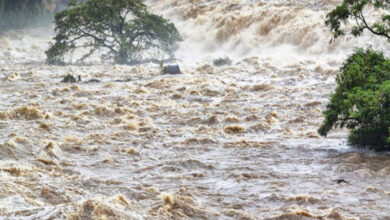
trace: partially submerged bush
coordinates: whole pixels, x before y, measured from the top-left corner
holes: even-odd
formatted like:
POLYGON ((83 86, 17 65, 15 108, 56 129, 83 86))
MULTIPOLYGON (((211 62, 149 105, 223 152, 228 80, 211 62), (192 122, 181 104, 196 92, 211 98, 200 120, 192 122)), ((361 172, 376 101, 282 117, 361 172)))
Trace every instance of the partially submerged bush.
POLYGON ((124 64, 132 63, 141 60, 147 51, 151 54, 153 54, 163 61, 165 55, 172 56, 174 51, 178 48, 177 44, 181 39, 180 35, 173 23, 172 23, 160 16, 148 12, 143 0, 88 0, 87 2, 71 3, 69 8, 56 14, 55 19, 55 42, 46 52, 48 64, 63 64, 66 55, 77 49, 83 48, 89 51, 82 56, 81 61, 90 56, 97 50, 104 49, 104 59, 112 59, 115 63, 124 64))
POLYGON ((220 58, 213 60, 213 65, 216 66, 221 66, 230 65, 232 64, 232 60, 228 57, 223 57, 225 58, 220 58))
POLYGON ((337 87, 335 92, 331 97, 330 102, 324 112, 325 119, 318 131, 321 135, 326 136, 331 129, 337 127, 345 127, 350 129, 349 143, 356 146, 367 147, 378 150, 390 150, 390 144, 390 60, 384 57, 382 53, 376 52, 370 49, 365 50, 359 49, 352 55, 347 60, 340 70, 340 74, 336 77, 337 87))
POLYGON ((78 77, 77 81, 76 79, 73 75, 69 74, 67 74, 63 79, 61 82, 66 83, 71 83, 80 82, 81 80, 81 76, 78 76, 78 77))

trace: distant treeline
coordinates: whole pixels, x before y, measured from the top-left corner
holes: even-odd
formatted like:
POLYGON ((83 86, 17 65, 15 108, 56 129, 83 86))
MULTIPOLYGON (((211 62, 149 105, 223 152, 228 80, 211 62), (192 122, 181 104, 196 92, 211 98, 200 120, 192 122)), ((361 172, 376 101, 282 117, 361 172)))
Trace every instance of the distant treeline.
POLYGON ((59 11, 65 8, 71 0, 0 0, 0 34, 8 30, 25 28, 26 27, 35 27, 49 24, 53 19, 55 12, 59 11))

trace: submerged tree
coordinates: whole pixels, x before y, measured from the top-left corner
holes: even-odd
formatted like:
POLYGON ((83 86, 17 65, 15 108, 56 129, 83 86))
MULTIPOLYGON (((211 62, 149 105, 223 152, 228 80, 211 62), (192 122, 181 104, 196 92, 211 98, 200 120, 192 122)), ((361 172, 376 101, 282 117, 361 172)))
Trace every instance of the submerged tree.
POLYGON ((177 47, 177 43, 181 41, 181 37, 174 24, 168 21, 162 17, 148 12, 143 0, 89 0, 86 2, 72 2, 69 8, 56 14, 55 19, 55 42, 46 52, 47 58, 47 62, 51 64, 59 64, 64 63, 65 56, 76 49, 83 48, 88 50, 81 59, 84 59, 92 55, 96 50, 101 49, 105 50, 104 58, 109 59, 113 59, 115 63, 125 64, 140 60, 146 51, 154 50, 158 50, 165 54, 172 55, 177 47))

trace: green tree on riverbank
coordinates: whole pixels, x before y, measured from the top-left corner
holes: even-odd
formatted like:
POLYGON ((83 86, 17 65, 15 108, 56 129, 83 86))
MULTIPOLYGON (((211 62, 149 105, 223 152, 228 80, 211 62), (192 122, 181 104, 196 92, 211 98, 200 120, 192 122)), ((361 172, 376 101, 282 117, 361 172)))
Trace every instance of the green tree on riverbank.
POLYGON ((66 55, 78 49, 82 48, 87 50, 81 60, 91 56, 96 50, 105 51, 104 58, 114 60, 115 63, 126 64, 141 60, 146 51, 155 50, 162 52, 163 55, 172 55, 177 48, 177 43, 181 41, 181 37, 174 24, 160 16, 148 12, 143 0, 90 0, 84 3, 72 3, 69 8, 56 14, 55 19, 55 30, 56 34, 54 44, 46 51, 48 64, 59 64, 64 63, 66 55))
MULTIPOLYGON (((330 101, 324 113, 325 118, 318 132, 325 137, 331 129, 337 127, 347 127, 350 131, 348 139, 350 144, 355 146, 366 147, 378 150, 390 150, 390 60, 384 57, 382 53, 376 52, 371 49, 364 50, 359 48, 354 54, 349 57, 341 68, 339 74, 336 79, 337 85, 336 91, 332 95, 330 101)), ((365 13, 365 9, 370 6, 385 11, 390 10, 390 1, 384 0, 345 0, 327 15, 326 24, 331 28, 334 38, 342 36, 346 34, 351 34, 356 37, 361 35, 366 30, 372 33, 386 38, 390 40, 390 15, 386 13, 382 14, 381 18, 373 22, 369 22, 365 13), (346 24, 353 19, 355 25, 349 26, 346 24)))
POLYGON ((325 119, 319 130, 320 134, 325 136, 332 128, 340 126, 350 129, 350 133, 348 139, 350 144, 363 147, 368 147, 383 150, 389 147, 390 139, 389 131, 390 125, 390 60, 385 58, 382 54, 369 49, 365 50, 360 49, 350 56, 342 67, 339 74, 336 79, 337 85, 336 91, 332 95, 326 110, 324 113, 325 119))

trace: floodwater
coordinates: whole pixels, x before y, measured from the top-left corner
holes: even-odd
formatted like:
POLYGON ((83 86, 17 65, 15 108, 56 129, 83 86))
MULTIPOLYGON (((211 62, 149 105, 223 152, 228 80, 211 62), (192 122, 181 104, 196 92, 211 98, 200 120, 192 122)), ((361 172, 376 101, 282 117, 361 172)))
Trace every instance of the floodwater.
POLYGON ((243 1, 162 0, 149 2, 152 11, 168 17, 175 22, 185 39, 178 53, 183 75, 160 75, 158 65, 127 66, 102 63, 97 59, 92 59, 88 65, 50 66, 44 64, 46 48, 53 34, 50 28, 9 32, 0 38, 0 219, 390 219, 390 155, 355 149, 346 145, 346 130, 336 130, 325 139, 317 135, 316 131, 322 120, 322 112, 335 85, 336 71, 354 47, 370 44, 377 48, 386 50, 387 43, 368 34, 359 39, 341 39, 329 45, 331 36, 323 22, 326 14, 337 2, 328 0, 306 1, 243 1), (69 73, 82 76, 83 80, 100 79, 100 83, 60 83, 62 77, 69 73), (221 56, 230 56, 234 61, 231 66, 213 67, 211 60, 221 56), (348 182, 337 183, 337 179, 343 179, 348 182))

